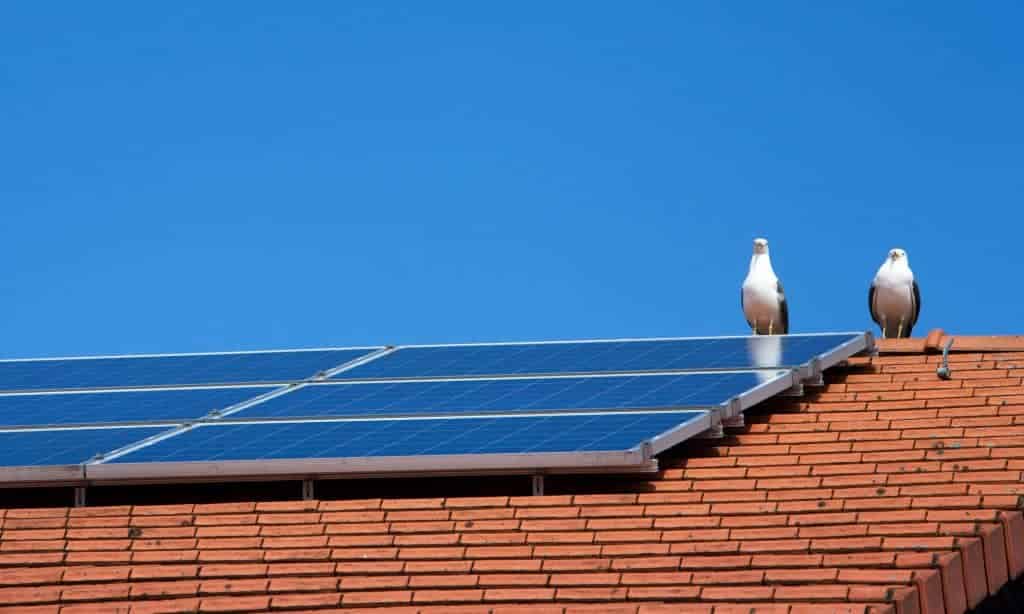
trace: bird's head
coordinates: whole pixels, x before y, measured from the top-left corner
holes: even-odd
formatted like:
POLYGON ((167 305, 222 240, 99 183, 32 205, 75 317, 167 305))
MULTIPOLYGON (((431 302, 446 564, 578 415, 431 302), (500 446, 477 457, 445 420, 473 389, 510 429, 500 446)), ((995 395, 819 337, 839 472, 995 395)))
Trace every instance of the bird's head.
POLYGON ((756 238, 753 242, 753 254, 757 255, 764 254, 768 254, 768 243, 767 239, 761 238, 756 238))
POLYGON ((907 256, 906 251, 900 248, 894 248, 889 251, 888 257, 890 261, 894 263, 900 261, 907 262, 907 256))

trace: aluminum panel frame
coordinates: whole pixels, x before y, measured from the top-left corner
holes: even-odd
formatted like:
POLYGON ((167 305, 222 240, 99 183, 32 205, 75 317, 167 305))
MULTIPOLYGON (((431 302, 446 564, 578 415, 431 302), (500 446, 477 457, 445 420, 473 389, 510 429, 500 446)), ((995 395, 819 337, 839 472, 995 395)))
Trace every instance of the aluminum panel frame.
POLYGON ((626 451, 606 452, 503 454, 367 457, 320 459, 255 460, 245 461, 191 461, 187 462, 91 464, 84 467, 85 478, 90 484, 219 481, 230 479, 261 479, 269 477, 276 479, 315 479, 455 475, 463 476, 500 474, 505 475, 547 473, 604 473, 649 472, 657 470, 657 463, 640 448, 626 451))
POLYGON ((76 465, 24 466, 14 466, 0 467, 0 489, 7 487, 40 486, 51 487, 81 485, 85 480, 85 464, 76 465))

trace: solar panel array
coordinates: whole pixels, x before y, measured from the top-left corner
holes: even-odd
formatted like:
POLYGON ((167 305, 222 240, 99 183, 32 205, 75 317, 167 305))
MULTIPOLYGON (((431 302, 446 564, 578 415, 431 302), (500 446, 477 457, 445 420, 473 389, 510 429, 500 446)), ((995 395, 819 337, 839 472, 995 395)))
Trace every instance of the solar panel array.
POLYGON ((0 483, 66 481, 71 474, 94 480, 134 477, 167 479, 210 472, 223 476, 293 471, 308 474, 370 473, 403 467, 411 471, 546 467, 650 467, 650 456, 710 427, 721 412, 740 410, 793 386, 811 365, 823 368, 871 346, 869 334, 842 334, 694 339, 667 339, 355 348, 264 352, 0 361, 0 483))

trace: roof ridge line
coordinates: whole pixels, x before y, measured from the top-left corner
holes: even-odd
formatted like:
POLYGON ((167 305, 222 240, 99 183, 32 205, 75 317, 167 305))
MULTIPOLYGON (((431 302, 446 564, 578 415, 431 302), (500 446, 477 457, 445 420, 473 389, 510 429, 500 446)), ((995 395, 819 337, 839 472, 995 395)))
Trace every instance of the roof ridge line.
POLYGON ((993 353, 1016 352, 1024 352, 1024 335, 956 335, 946 334, 942 328, 934 328, 924 337, 876 339, 876 345, 880 354, 918 354, 941 353, 946 344, 952 339, 953 343, 949 351, 953 353, 971 353, 986 352, 993 353))

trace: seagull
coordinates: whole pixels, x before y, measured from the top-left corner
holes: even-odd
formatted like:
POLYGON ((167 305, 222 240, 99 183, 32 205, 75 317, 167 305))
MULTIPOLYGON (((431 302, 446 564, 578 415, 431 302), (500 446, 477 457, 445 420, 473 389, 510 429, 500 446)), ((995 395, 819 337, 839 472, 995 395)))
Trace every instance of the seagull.
POLYGON ((757 238, 753 244, 753 251, 748 274, 741 287, 741 305, 746 319, 752 330, 752 334, 759 335, 788 334, 788 310, 783 288, 771 265, 767 239, 757 238))
POLYGON ((910 268, 906 252, 902 249, 895 248, 890 250, 888 256, 878 270, 870 288, 868 296, 869 309, 873 320, 880 326, 883 338, 894 337, 910 337, 919 315, 921 303, 918 285, 910 268))

